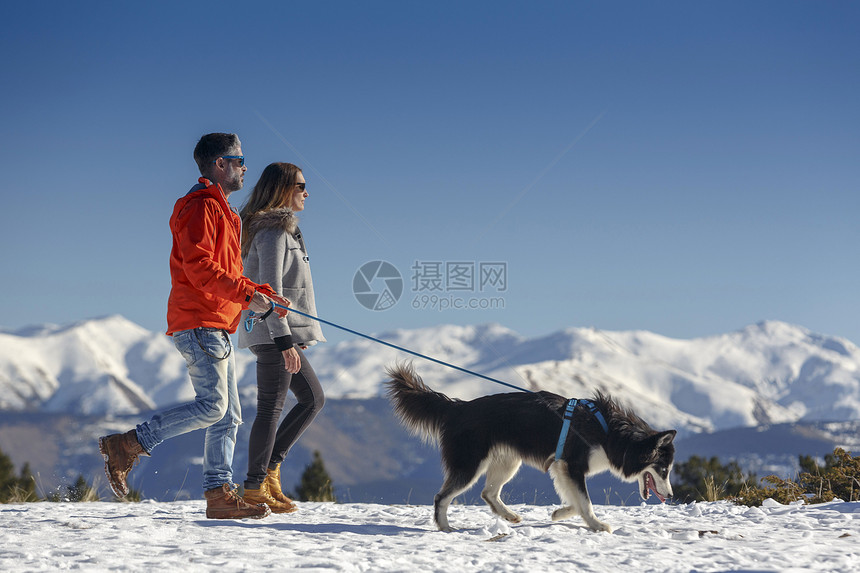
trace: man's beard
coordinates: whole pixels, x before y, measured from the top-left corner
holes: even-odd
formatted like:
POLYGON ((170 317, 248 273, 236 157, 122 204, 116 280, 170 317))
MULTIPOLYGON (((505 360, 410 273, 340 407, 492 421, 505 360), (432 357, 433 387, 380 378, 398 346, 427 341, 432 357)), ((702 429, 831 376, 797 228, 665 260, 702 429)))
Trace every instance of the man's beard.
POLYGON ((223 182, 222 187, 228 193, 237 191, 241 189, 243 185, 241 173, 237 173, 231 178, 223 182))

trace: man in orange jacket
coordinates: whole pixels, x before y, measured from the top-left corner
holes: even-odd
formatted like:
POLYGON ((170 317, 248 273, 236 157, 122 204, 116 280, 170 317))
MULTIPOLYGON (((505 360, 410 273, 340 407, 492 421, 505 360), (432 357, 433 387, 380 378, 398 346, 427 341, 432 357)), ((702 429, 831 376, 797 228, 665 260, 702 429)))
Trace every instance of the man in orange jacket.
POLYGON ((173 243, 170 259, 172 287, 168 302, 168 333, 185 359, 196 395, 195 400, 159 413, 129 432, 102 437, 99 441, 109 482, 117 497, 128 495, 127 475, 140 455, 147 455, 165 439, 206 427, 203 467, 203 483, 207 505, 207 518, 260 518, 270 514, 266 504, 248 505, 235 493, 232 478, 232 460, 241 413, 230 334, 235 332, 243 309, 265 314, 272 309, 272 301, 288 306, 290 302, 278 296, 268 285, 258 285, 244 277, 241 256, 241 219, 228 203, 230 194, 241 189, 246 168, 239 139, 235 134, 213 133, 202 137, 195 148, 194 157, 202 176, 187 194, 176 202, 170 221, 173 243))

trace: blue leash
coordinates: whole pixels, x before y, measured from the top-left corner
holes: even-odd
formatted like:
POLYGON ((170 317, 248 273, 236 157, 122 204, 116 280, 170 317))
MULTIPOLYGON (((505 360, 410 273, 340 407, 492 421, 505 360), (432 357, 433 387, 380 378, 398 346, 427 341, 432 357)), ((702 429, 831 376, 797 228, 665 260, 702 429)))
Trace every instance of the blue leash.
MULTIPOLYGON (((427 360, 462 372, 483 379, 517 390, 529 393, 533 393, 533 391, 504 382, 487 376, 437 359, 405 348, 342 326, 297 310, 273 302, 273 308, 281 308, 311 319, 378 343, 427 360)), ((259 320, 252 311, 249 311, 249 316, 244 322, 244 327, 247 332, 251 332, 257 320, 259 320)), ((271 309, 266 315, 271 314, 271 309)))
MULTIPOLYGON (((258 318, 253 311, 249 311, 248 317, 244 322, 245 332, 251 332, 256 322, 268 316, 278 307, 311 319, 395 349, 459 371, 477 377, 517 390, 530 393, 534 392, 440 360, 405 348, 365 334, 314 316, 294 309, 272 302, 272 308, 258 318)), ((585 399, 570 399, 567 404, 564 416, 563 423, 556 449, 556 459, 561 459, 565 442, 569 432, 574 410, 579 403, 585 405, 602 426, 604 432, 608 434, 608 427, 604 417, 597 408, 593 401, 585 399)), ((579 436, 587 443, 586 439, 579 436)))

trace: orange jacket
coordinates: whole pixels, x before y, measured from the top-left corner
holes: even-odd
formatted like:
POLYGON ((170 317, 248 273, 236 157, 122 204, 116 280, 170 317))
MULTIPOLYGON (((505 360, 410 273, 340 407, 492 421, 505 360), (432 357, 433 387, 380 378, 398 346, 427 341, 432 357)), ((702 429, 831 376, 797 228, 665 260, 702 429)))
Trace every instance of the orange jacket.
POLYGON ((201 177, 198 184, 176 203, 170 221, 173 243, 170 258, 171 290, 168 302, 168 335, 184 330, 201 327, 224 329, 231 333, 235 332, 242 309, 246 309, 255 291, 272 294, 268 285, 258 285, 243 276, 240 242, 241 234, 241 219, 231 208, 219 185, 201 177))

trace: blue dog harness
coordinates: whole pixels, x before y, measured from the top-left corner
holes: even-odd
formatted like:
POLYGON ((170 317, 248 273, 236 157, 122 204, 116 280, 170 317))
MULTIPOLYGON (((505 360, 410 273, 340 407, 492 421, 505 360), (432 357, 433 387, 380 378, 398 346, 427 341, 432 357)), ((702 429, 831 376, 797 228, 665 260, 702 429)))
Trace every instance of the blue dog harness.
POLYGON ((570 399, 567 404, 564 415, 562 428, 559 437, 555 454, 555 460, 561 459, 565 442, 570 429, 570 426, 574 411, 577 405, 581 403, 586 406, 591 413, 597 420, 603 428, 604 432, 608 434, 608 426, 604 417, 592 400, 583 399, 570 399))

